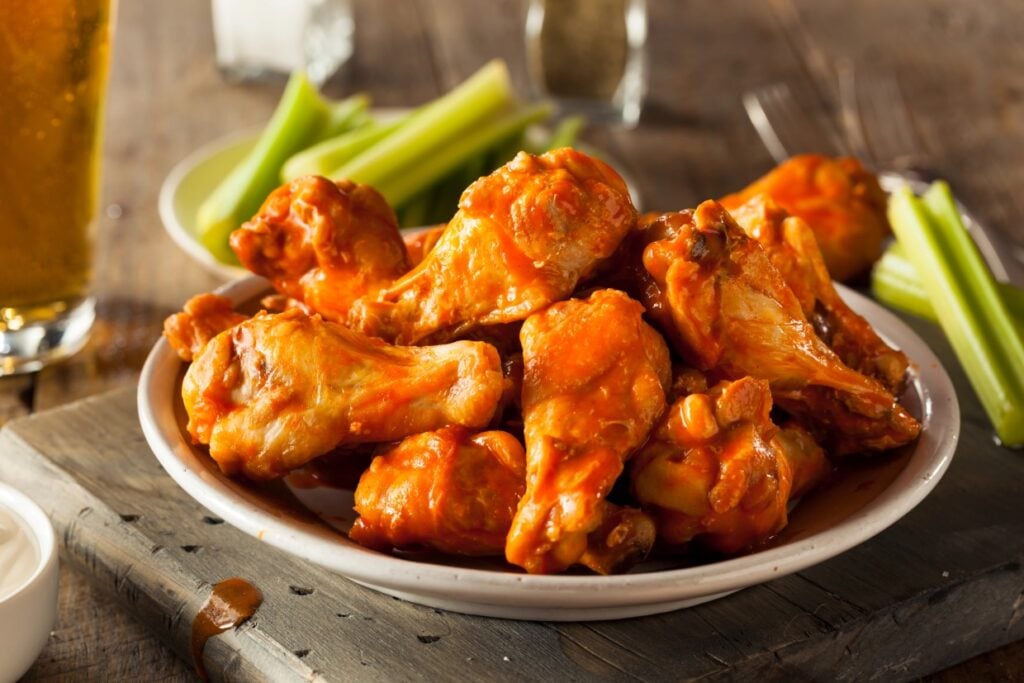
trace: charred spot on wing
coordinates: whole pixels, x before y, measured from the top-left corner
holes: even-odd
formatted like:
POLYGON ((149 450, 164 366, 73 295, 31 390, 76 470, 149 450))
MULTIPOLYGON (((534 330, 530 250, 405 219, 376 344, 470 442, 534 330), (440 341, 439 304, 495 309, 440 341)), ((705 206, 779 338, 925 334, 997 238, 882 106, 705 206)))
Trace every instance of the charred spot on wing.
POLYGON ((711 254, 706 236, 701 233, 697 233, 690 245, 690 249, 689 258, 694 261, 700 262, 708 258, 711 254))

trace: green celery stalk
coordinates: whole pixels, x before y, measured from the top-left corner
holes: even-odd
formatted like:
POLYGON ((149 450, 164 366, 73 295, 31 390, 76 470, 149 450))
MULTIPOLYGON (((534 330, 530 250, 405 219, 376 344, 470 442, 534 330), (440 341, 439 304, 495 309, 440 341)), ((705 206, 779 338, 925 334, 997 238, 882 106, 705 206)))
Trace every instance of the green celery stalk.
POLYGON ((391 134, 407 120, 408 115, 392 121, 384 123, 374 122, 322 141, 293 155, 281 166, 281 182, 288 182, 304 175, 317 175, 328 176, 341 165, 391 134))
POLYGON ((937 322, 938 319, 925 291, 912 265, 905 259, 893 253, 890 247, 873 267, 871 278, 872 292, 877 299, 894 308, 937 322))
POLYGON ((325 101, 328 107, 327 115, 312 136, 315 141, 319 142, 342 134, 369 124, 374 120, 369 112, 370 99, 368 95, 360 93, 336 102, 325 101))
POLYGON ((546 104, 539 104, 511 113, 466 132, 402 172, 393 174, 378 183, 376 187, 386 199, 394 205, 399 205, 420 191, 447 176, 474 157, 503 140, 519 134, 529 126, 548 117, 552 109, 546 104))
POLYGON ((581 116, 570 116, 561 120, 545 144, 545 151, 548 151, 573 146, 586 123, 586 119, 581 116))
MULTIPOLYGON (((930 301, 913 266, 907 258, 899 243, 892 243, 875 265, 872 274, 872 290, 876 298, 893 307, 937 322, 938 318, 930 301)), ((1004 282, 997 282, 996 286, 1014 321, 1019 333, 1024 334, 1024 290, 1004 282)))
POLYGON ((890 196, 888 215, 895 233, 906 252, 969 379, 1003 443, 1012 447, 1024 444, 1024 342, 1014 327, 1009 311, 999 295, 993 278, 963 226, 947 184, 935 182, 920 200, 905 186, 890 196))
POLYGON ((436 153, 441 153, 453 142, 480 123, 507 106, 513 100, 506 66, 502 61, 494 59, 453 90, 428 104, 391 135, 333 171, 330 176, 334 178, 345 178, 371 185, 379 189, 385 183, 391 181, 436 153))
POLYGON ((268 194, 278 185, 280 167, 289 156, 316 141, 316 136, 336 130, 340 120, 356 116, 360 108, 365 110, 367 103, 365 96, 358 96, 335 104, 323 99, 301 70, 291 76, 274 113, 253 149, 221 182, 200 206, 197 215, 197 230, 200 241, 219 261, 237 264, 237 259, 228 246, 229 234, 257 212, 268 194))
POLYGON ((399 223, 401 228, 416 227, 426 225, 428 221, 428 215, 431 208, 432 199, 429 192, 424 192, 408 201, 404 206, 399 209, 399 223))

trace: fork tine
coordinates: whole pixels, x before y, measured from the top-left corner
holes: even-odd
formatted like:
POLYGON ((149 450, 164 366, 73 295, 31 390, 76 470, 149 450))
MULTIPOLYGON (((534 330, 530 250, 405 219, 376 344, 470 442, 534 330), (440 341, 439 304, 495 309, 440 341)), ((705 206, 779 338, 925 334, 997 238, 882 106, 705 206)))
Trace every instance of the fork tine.
POLYGON ((867 145, 878 165, 899 168, 909 168, 920 164, 923 157, 920 139, 913 126, 910 112, 897 81, 890 73, 876 73, 864 75, 862 71, 859 76, 851 74, 851 88, 861 123, 867 145))
POLYGON ((837 136, 821 121, 820 117, 812 115, 809 109, 800 103, 788 85, 784 83, 775 83, 749 91, 743 96, 743 104, 751 121, 769 152, 775 161, 780 163, 794 154, 808 152, 831 154, 843 151, 843 147, 837 136))

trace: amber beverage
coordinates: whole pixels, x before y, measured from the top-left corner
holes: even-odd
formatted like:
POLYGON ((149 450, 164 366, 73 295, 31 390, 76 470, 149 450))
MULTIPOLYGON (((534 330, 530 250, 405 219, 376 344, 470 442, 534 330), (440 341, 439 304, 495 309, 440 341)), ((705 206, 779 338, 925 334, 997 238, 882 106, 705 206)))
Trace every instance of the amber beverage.
POLYGON ((0 375, 34 370, 49 360, 71 353, 84 343, 95 314, 88 293, 92 264, 92 244, 98 197, 100 140, 111 33, 111 0, 46 0, 42 2, 23 2, 0 0, 0 168, 0 375))

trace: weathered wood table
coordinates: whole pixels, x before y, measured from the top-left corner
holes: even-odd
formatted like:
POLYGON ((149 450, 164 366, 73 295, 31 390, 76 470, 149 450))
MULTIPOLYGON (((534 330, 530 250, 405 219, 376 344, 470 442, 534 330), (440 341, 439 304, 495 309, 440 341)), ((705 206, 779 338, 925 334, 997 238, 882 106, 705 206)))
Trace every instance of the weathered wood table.
MULTIPOLYGON (((739 105, 741 92, 780 79, 813 91, 826 107, 836 101, 835 67, 838 59, 893 70, 904 87, 933 166, 982 219, 1024 241, 1024 60, 1024 5, 1013 0, 908 2, 816 0, 773 0, 765 3, 650 0, 650 91, 639 130, 590 132, 593 140, 613 152, 638 180, 647 208, 680 208, 736 188, 771 165, 739 105)), ((208 1, 121 0, 109 97, 96 289, 100 319, 88 348, 70 361, 32 376, 0 380, 0 423, 115 388, 132 386, 163 319, 190 295, 218 285, 170 242, 156 216, 157 191, 171 166, 196 147, 230 131, 264 122, 276 100, 281 84, 226 86, 214 66, 208 1)), ((412 105, 444 92, 492 56, 505 57, 520 91, 527 92, 522 37, 523 3, 517 1, 423 0, 387 3, 356 0, 356 53, 327 89, 334 94, 365 89, 379 106, 412 105)), ((59 624, 29 678, 186 679, 194 674, 166 645, 81 574, 65 566, 62 573, 59 624)), ((982 674, 1000 678, 1024 677, 1024 646, 1018 643, 937 675, 942 680, 982 674)), ((985 427, 974 396, 969 391, 960 396, 968 429, 985 427)), ((1020 577, 1020 543, 1008 544, 1006 562, 1012 576, 1020 577)), ((939 651, 944 645, 920 634, 920 647, 939 651)), ((589 674, 607 673, 631 665, 626 660, 589 674)), ((510 668, 502 676, 528 675, 530 670, 510 668)), ((372 672, 332 672, 339 679, 372 672)), ((999 527, 992 529, 992 545, 1002 541, 999 527)), ((992 450, 993 462, 1013 462, 992 450)), ((686 677, 669 666, 663 676, 686 677)), ((1020 620, 1022 598, 1012 611, 1020 620)))

